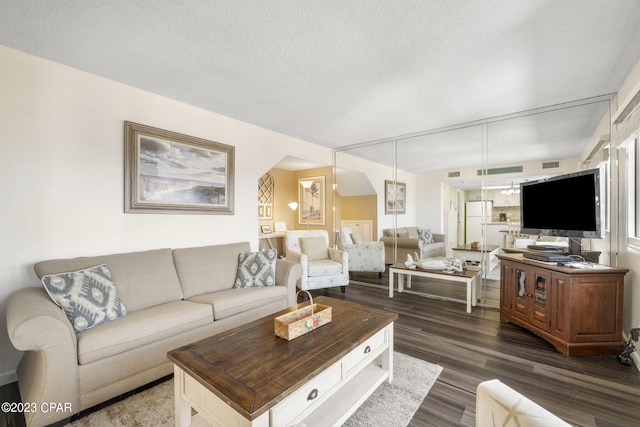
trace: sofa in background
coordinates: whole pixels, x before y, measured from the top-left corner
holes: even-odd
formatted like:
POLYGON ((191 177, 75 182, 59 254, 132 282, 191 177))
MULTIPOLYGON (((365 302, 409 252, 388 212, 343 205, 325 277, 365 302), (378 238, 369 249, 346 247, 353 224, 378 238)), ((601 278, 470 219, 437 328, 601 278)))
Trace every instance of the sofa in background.
POLYGON ((537 427, 570 427, 570 425, 558 417, 500 381, 494 379, 482 382, 478 386, 476 392, 476 418, 475 425, 479 427, 516 427, 520 426, 537 427))
POLYGON ((384 243, 385 249, 385 264, 392 264, 395 262, 403 262, 407 260, 408 253, 415 259, 416 252, 420 259, 446 256, 445 238, 445 234, 433 234, 428 230, 417 227, 401 227, 396 229, 383 229, 383 235, 380 240, 384 243), (397 258, 393 257, 397 245, 397 258))
POLYGON ((65 285, 70 277, 61 273, 82 271, 97 282, 112 280, 121 317, 78 332, 77 328, 87 327, 85 322, 72 321, 47 293, 43 286, 24 288, 15 292, 7 302, 7 324, 9 337, 15 348, 25 352, 17 371, 22 402, 36 403, 38 409, 43 402, 71 403, 72 412, 25 412, 27 426, 48 425, 172 373, 173 369, 166 355, 168 351, 295 305, 295 286, 301 275, 299 264, 279 259, 272 253, 267 265, 271 270, 265 286, 253 287, 252 279, 238 273, 240 254, 243 266, 255 259, 248 242, 212 246, 176 249, 162 249, 120 254, 38 262, 34 268, 43 283, 65 285))

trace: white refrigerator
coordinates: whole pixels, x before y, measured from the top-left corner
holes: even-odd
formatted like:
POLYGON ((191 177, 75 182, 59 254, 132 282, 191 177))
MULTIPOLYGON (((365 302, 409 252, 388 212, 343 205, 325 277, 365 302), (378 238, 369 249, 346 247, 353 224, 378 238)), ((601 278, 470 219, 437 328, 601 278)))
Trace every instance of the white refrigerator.
POLYGON ((492 201, 468 201, 466 204, 466 243, 468 244, 472 242, 482 242, 482 225, 485 223, 491 222, 493 203, 492 201), (484 217, 483 214, 483 204, 484 206, 484 217))

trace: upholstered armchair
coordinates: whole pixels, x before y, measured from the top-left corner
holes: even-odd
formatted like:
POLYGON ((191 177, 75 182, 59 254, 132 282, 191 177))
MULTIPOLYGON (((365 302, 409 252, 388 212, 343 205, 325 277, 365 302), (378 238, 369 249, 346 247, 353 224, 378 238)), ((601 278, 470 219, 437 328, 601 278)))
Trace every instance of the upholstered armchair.
POLYGON ((377 272, 380 274, 385 271, 385 247, 383 241, 362 242, 360 236, 353 233, 350 228, 346 227, 340 230, 339 237, 339 248, 347 252, 349 261, 349 271, 356 272, 377 272))
POLYGON ((313 290, 340 286, 343 294, 349 282, 348 272, 349 268, 348 256, 346 252, 329 247, 329 236, 327 230, 295 230, 285 232, 285 243, 286 259, 300 264, 302 268, 302 275, 297 284, 298 288, 304 290, 313 290))
POLYGON ((482 382, 477 386, 476 395, 476 416, 475 425, 484 427, 513 426, 548 427, 571 427, 566 422, 497 379, 482 382))

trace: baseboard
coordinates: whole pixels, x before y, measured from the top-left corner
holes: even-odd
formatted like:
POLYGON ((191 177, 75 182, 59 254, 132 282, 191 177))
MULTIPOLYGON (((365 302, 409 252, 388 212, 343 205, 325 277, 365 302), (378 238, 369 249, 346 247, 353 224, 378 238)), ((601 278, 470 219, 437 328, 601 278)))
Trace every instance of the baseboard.
POLYGON ((16 371, 14 370, 12 371, 11 371, 0 374, 0 386, 1 386, 15 382, 17 379, 16 371))

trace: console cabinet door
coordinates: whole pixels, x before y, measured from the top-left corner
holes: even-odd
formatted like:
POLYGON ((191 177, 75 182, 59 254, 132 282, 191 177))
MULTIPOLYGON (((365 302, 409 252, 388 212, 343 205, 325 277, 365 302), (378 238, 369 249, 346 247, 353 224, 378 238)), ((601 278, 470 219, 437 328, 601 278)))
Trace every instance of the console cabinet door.
POLYGON ((504 287, 501 297, 501 306, 512 315, 521 319, 545 331, 549 331, 550 325, 549 313, 552 298, 550 292, 551 286, 551 275, 548 271, 534 268, 521 264, 504 263, 502 271, 504 279, 504 287))
POLYGON ((516 265, 513 269, 513 285, 512 283, 513 301, 512 314, 517 317, 529 322, 532 299, 531 269, 522 265, 516 265))
POLYGON ((548 270, 532 269, 530 274, 531 286, 531 294, 530 323, 543 330, 548 332, 550 328, 549 312, 550 308, 551 298, 548 298, 551 287, 551 274, 548 270))
POLYGON ((505 260, 501 262, 501 274, 500 307, 501 313, 507 314, 511 314, 514 297, 515 281, 515 274, 513 268, 513 263, 505 260))
POLYGON ((550 323, 550 331, 553 335, 566 341, 569 339, 570 327, 571 293, 571 276, 559 273, 552 273, 552 285, 550 299, 551 304, 550 309, 551 322, 550 323))
POLYGON ((579 343, 590 342, 612 342, 619 341, 622 335, 623 281, 623 275, 603 275, 599 276, 591 275, 573 277, 571 285, 571 305, 570 309, 571 323, 571 342, 579 343))

